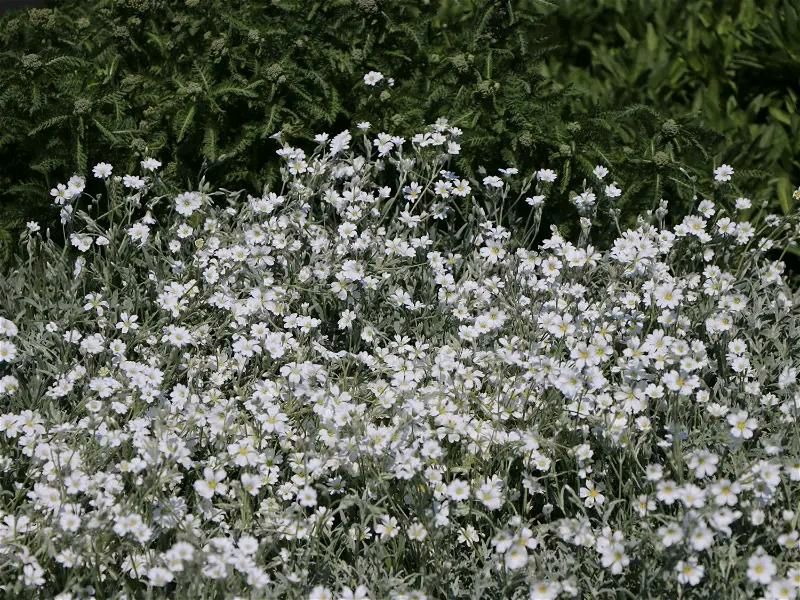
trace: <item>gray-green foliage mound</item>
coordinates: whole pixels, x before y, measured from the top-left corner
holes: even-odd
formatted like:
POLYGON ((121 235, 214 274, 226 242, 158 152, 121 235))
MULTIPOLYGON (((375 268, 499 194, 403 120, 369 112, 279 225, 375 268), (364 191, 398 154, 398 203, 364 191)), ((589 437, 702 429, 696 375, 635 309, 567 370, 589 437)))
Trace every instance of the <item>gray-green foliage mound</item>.
POLYGON ((103 198, 88 194, 86 176, 75 176, 52 191, 69 244, 60 248, 31 223, 23 240, 26 251, 0 287, 0 586, 10 598, 257 598, 348 599, 640 597, 793 598, 800 583, 797 524, 800 477, 797 290, 787 286, 778 252, 798 236, 797 218, 750 212, 751 201, 732 187, 738 175, 726 164, 714 170, 714 186, 699 190, 695 211, 668 228, 666 204, 615 234, 607 251, 594 244, 596 230, 620 193, 605 165, 595 165, 592 181, 568 195, 580 215, 578 236, 569 240, 554 230, 535 250, 524 245, 549 203, 559 201, 561 171, 544 166, 526 173, 507 167, 475 180, 453 169, 461 132, 443 121, 410 139, 361 131, 318 136, 312 153, 285 144, 279 151, 282 179, 256 195, 202 187, 170 194, 160 177, 158 160, 143 160, 137 176, 104 162, 90 176, 104 186, 103 198), (501 213, 514 201, 531 207, 532 220, 500 226, 501 213))

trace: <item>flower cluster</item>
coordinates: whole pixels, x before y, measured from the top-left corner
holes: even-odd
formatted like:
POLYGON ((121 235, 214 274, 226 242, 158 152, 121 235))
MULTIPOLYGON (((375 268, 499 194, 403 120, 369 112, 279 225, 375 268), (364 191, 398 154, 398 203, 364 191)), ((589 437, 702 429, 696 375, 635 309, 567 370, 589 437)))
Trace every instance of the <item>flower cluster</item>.
MULTIPOLYGON (((24 234, 29 253, 0 285, 0 474, 5 492, 0 499, 0 588, 9 596, 34 598, 239 597, 418 600, 443 597, 566 598, 603 592, 640 597, 796 598, 800 585, 800 462, 798 360, 800 317, 777 250, 798 236, 793 218, 769 216, 751 224, 738 213, 749 206, 736 191, 715 187, 694 213, 669 229, 663 206, 605 248, 591 244, 591 218, 583 217, 581 241, 568 240, 554 229, 537 245, 525 244, 527 229, 499 217, 513 187, 529 206, 537 226, 558 174, 547 167, 523 179, 513 166, 476 181, 448 170, 461 131, 442 120, 409 141, 362 127, 363 148, 349 132, 319 135, 313 152, 283 145, 283 183, 259 196, 209 188, 157 195, 158 160, 142 161, 147 176, 112 176, 112 165, 100 163, 93 171, 109 188, 108 198, 87 198, 80 176, 53 190, 73 243, 63 250, 31 228, 24 234), (99 212, 91 217, 79 207, 87 200, 99 212)), ((592 218, 622 192, 613 182, 600 195, 585 189, 571 195, 592 218)), ((609 170, 599 164, 593 175, 603 183, 609 170)), ((716 178, 728 182, 734 171, 717 169, 716 178)))

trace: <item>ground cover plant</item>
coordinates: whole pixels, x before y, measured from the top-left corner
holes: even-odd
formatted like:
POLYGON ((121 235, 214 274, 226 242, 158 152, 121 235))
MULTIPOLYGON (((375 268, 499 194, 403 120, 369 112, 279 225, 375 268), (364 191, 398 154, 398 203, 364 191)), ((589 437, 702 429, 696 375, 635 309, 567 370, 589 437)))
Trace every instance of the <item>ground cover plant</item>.
POLYGON ((669 227, 666 202, 628 228, 614 226, 620 189, 605 165, 597 164, 585 186, 560 192, 561 172, 545 164, 524 173, 509 167, 473 179, 454 170, 462 131, 443 120, 405 140, 363 124, 335 135, 319 134, 313 151, 277 142, 282 177, 255 195, 210 186, 173 192, 159 174, 162 164, 150 157, 130 172, 104 161, 51 190, 69 244, 59 247, 38 224, 29 222, 16 265, 0 283, 0 478, 0 582, 6 596, 33 598, 395 598, 795 598, 800 584, 798 541, 800 466, 797 291, 786 284, 781 250, 799 236, 797 215, 772 215, 738 187, 736 165, 708 166, 710 184, 697 187, 694 211, 669 227), (533 245, 545 208, 563 195, 579 214, 579 233, 570 240, 554 229, 533 245), (508 217, 515 201, 530 206, 529 221, 508 217), (607 247, 593 241, 600 227, 616 231, 607 247), (103 183, 103 197, 86 193, 91 179, 103 183))
MULTIPOLYGON (((64 0, 48 8, 8 14, 0 22, 0 253, 7 257, 27 219, 56 218, 46 210, 49 188, 102 160, 131 170, 146 155, 163 162, 162 177, 183 186, 194 186, 204 171, 220 185, 255 192, 265 182, 278 180, 278 167, 270 137, 278 131, 310 139, 320 131, 338 131, 365 118, 380 129, 408 136, 443 114, 464 130, 458 164, 463 173, 509 166, 527 170, 544 163, 560 170, 562 192, 588 178, 598 161, 612 167, 617 177, 630 183, 618 203, 628 221, 642 210, 657 208, 660 197, 668 197, 677 219, 690 208, 695 165, 712 162, 705 156, 715 134, 689 118, 621 104, 600 111, 581 109, 558 79, 543 77, 544 59, 558 43, 537 13, 512 3, 481 0, 450 2, 414 2, 277 0, 269 3, 222 0, 64 0)), ((569 226, 576 221, 568 203, 545 213, 544 220, 569 226)))

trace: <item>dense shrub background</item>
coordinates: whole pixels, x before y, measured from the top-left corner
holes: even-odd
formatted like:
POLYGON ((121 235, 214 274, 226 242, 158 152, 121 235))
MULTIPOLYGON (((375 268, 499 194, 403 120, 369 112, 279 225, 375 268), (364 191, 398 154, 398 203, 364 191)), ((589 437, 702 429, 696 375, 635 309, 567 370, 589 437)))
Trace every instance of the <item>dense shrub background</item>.
MULTIPOLYGON (((272 136, 279 130, 295 142, 319 131, 337 131, 359 120, 370 120, 374 129, 404 135, 443 115, 465 131, 459 169, 471 175, 477 167, 561 168, 563 190, 579 188, 599 161, 614 169, 626 194, 618 200, 625 219, 667 197, 673 215, 685 214, 692 202, 695 178, 706 175, 709 162, 733 162, 743 183, 757 177, 757 198, 789 207, 792 169, 796 169, 797 117, 792 114, 792 48, 797 48, 796 12, 788 2, 770 2, 757 9, 749 3, 694 1, 686 19, 681 8, 645 2, 550 3, 539 0, 441 2, 361 0, 247 2, 212 0, 76 0, 53 2, 53 8, 11 13, 0 21, 0 252, 7 252, 26 218, 55 219, 54 212, 44 213, 51 185, 99 161, 113 162, 119 170, 132 166, 129 148, 157 157, 165 163, 165 178, 181 185, 196 181, 202 168, 214 183, 235 189, 276 178, 272 136), (396 83, 366 87, 363 74, 377 69, 396 83), (749 75, 765 75, 751 84, 749 75)), ((564 224, 575 219, 565 204, 548 212, 544 219, 564 224)))
MULTIPOLYGON (((800 169, 800 117, 796 112, 800 82, 800 4, 793 0, 692 0, 688 2, 654 2, 647 0, 564 0, 544 7, 548 29, 561 46, 547 57, 546 76, 575 87, 575 110, 593 107, 604 109, 641 102, 668 114, 683 115, 694 111, 698 120, 724 136, 714 150, 724 161, 742 168, 757 169, 769 174, 768 195, 787 213, 791 208, 792 181, 797 182, 800 169)), ((530 3, 531 10, 544 4, 530 3)))

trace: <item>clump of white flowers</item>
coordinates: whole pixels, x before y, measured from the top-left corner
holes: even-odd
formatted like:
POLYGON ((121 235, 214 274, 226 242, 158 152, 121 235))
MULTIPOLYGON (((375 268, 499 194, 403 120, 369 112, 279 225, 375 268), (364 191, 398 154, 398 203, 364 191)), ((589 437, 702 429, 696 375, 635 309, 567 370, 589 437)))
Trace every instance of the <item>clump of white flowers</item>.
MULTIPOLYGON (((0 283, 0 587, 6 597, 78 599, 139 597, 349 599, 653 597, 795 598, 800 588, 800 452, 798 384, 800 317, 778 250, 797 238, 795 216, 744 221, 742 197, 726 164, 714 173, 718 182, 693 213, 669 228, 664 204, 604 248, 591 241, 592 220, 612 207, 620 187, 571 192, 582 216, 580 241, 569 241, 555 230, 534 248, 529 229, 499 217, 516 200, 529 205, 537 228, 558 173, 546 167, 524 178, 513 166, 476 181, 448 170, 461 132, 442 120, 409 141, 386 133, 319 135, 314 151, 283 145, 283 183, 258 196, 209 188, 162 194, 155 159, 141 161, 142 175, 112 175, 114 167, 102 162, 92 170, 109 191, 103 199, 89 197, 79 175, 52 190, 70 241, 61 249, 32 226, 24 235, 28 253, 0 283)), ((613 182, 606 167, 596 166, 595 181, 613 182)))

